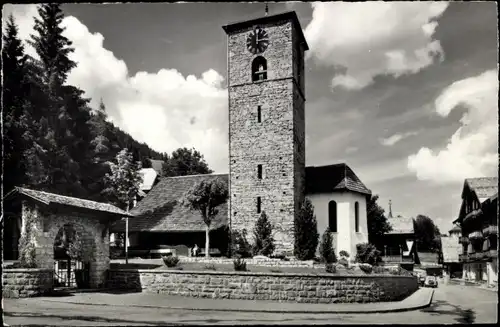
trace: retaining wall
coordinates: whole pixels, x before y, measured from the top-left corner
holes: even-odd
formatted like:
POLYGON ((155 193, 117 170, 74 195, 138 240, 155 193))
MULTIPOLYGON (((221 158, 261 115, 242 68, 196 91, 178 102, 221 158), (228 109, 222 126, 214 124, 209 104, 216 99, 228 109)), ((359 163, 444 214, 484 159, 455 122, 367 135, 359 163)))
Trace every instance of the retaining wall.
MULTIPOLYGON (((274 267, 295 267, 318 268, 324 268, 324 264, 316 264, 311 260, 307 261, 303 261, 295 260, 286 261, 279 259, 272 259, 268 258, 262 259, 250 258, 246 258, 245 261, 248 265, 254 265, 274 267)), ((232 266, 234 259, 226 258, 217 258, 209 257, 211 258, 199 257, 183 257, 179 257, 181 263, 189 263, 193 262, 197 263, 214 264, 228 264, 232 266)))
POLYGON ((2 272, 2 290, 4 298, 16 298, 29 297, 43 295, 51 291, 53 287, 53 270, 48 269, 20 268, 5 269, 5 267, 2 272))
POLYGON ((313 275, 308 274, 243 272, 207 272, 151 270, 141 270, 123 269, 109 271, 107 287, 140 291, 152 293, 207 298, 265 300, 288 301, 310 303, 333 303, 398 301, 410 295, 418 289, 417 277, 372 275, 358 276, 344 276, 328 274, 313 275))

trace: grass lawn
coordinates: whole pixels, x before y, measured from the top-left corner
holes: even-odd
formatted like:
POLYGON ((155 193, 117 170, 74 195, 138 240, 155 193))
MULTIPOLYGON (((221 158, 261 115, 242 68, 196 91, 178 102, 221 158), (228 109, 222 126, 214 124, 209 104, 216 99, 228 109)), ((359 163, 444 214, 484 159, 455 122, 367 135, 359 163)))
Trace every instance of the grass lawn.
MULTIPOLYGON (((201 271, 212 271, 235 272, 233 264, 213 264, 189 262, 190 263, 179 263, 177 267, 170 268, 165 265, 161 259, 130 259, 128 264, 125 264, 123 259, 113 260, 112 259, 110 267, 112 269, 144 269, 167 270, 201 271)), ((274 267, 258 265, 253 265, 247 264, 247 271, 251 272, 280 273, 296 273, 321 274, 327 273, 324 268, 292 267, 274 267)), ((366 275, 363 271, 355 269, 347 269, 337 265, 337 274, 348 275, 366 275)))

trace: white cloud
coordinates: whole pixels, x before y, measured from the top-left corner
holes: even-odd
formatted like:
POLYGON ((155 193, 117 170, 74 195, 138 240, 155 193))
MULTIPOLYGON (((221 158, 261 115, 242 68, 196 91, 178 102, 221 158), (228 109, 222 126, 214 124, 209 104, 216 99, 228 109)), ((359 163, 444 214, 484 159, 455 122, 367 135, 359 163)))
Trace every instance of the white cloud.
POLYGON ((432 20, 438 18, 446 9, 449 3, 443 2, 380 2, 356 2, 313 3, 313 19, 304 31, 310 48, 308 55, 320 63, 338 68, 342 68, 346 71, 335 76, 332 80, 332 87, 340 86, 350 89, 360 89, 372 83, 374 76, 388 74, 396 77, 410 73, 415 73, 432 64, 438 56, 442 60, 444 55, 439 41, 432 38, 438 23, 432 20))
MULTIPOLYGON (((68 77, 68 83, 79 87, 85 91, 85 95, 92 99, 91 105, 95 108, 102 97, 109 116, 115 123, 139 141, 145 142, 155 150, 169 153, 180 147, 194 147, 202 153, 211 168, 217 172, 226 172, 228 165, 227 104, 227 91, 222 86, 223 77, 211 68, 198 77, 191 75, 186 77, 176 70, 165 68, 155 73, 139 72, 133 76, 129 76, 126 63, 116 57, 114 53, 103 47, 104 36, 99 33, 92 33, 77 18, 69 16, 62 21, 66 29, 64 35, 72 41, 75 49, 70 58, 78 63, 78 67, 71 71, 68 77)), ((33 18, 37 8, 33 5, 12 5, 9 9, 13 13, 20 28, 20 35, 24 40, 32 32, 33 18)))
POLYGON ((435 110, 440 116, 445 117, 449 115, 451 111, 461 106, 467 108, 467 112, 460 118, 461 125, 451 137, 445 149, 435 151, 423 146, 417 153, 408 157, 408 169, 415 173, 418 179, 439 183, 454 182, 462 182, 464 178, 497 175, 498 171, 498 74, 497 70, 489 70, 479 75, 455 82, 446 88, 435 101, 435 110))
POLYGON ((392 146, 399 142, 400 141, 408 137, 413 136, 419 134, 416 132, 409 132, 405 133, 398 133, 386 138, 379 139, 379 141, 382 145, 387 146, 392 146))

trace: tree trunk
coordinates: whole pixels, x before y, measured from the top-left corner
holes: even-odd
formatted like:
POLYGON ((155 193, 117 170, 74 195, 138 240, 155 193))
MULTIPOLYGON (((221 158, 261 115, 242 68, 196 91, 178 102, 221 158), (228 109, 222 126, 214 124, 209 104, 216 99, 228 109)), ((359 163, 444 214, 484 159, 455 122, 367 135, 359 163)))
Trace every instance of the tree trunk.
POLYGON ((205 249, 205 257, 208 258, 209 256, 209 227, 210 226, 206 225, 206 232, 205 249))

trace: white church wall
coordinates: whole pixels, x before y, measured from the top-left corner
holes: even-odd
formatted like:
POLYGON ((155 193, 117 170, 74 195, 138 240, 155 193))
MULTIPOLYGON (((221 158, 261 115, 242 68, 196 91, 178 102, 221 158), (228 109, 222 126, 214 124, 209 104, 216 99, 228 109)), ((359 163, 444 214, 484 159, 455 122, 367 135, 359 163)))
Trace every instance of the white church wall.
POLYGON ((329 202, 333 200, 337 202, 337 232, 334 237, 334 245, 337 256, 341 250, 347 251, 350 255, 350 260, 355 258, 356 244, 368 241, 367 217, 366 212, 366 197, 360 194, 351 192, 337 192, 328 194, 311 194, 305 195, 313 204, 318 226, 318 231, 321 237, 328 226, 329 220, 329 202), (357 200, 359 204, 359 233, 355 233, 355 203, 357 200))

